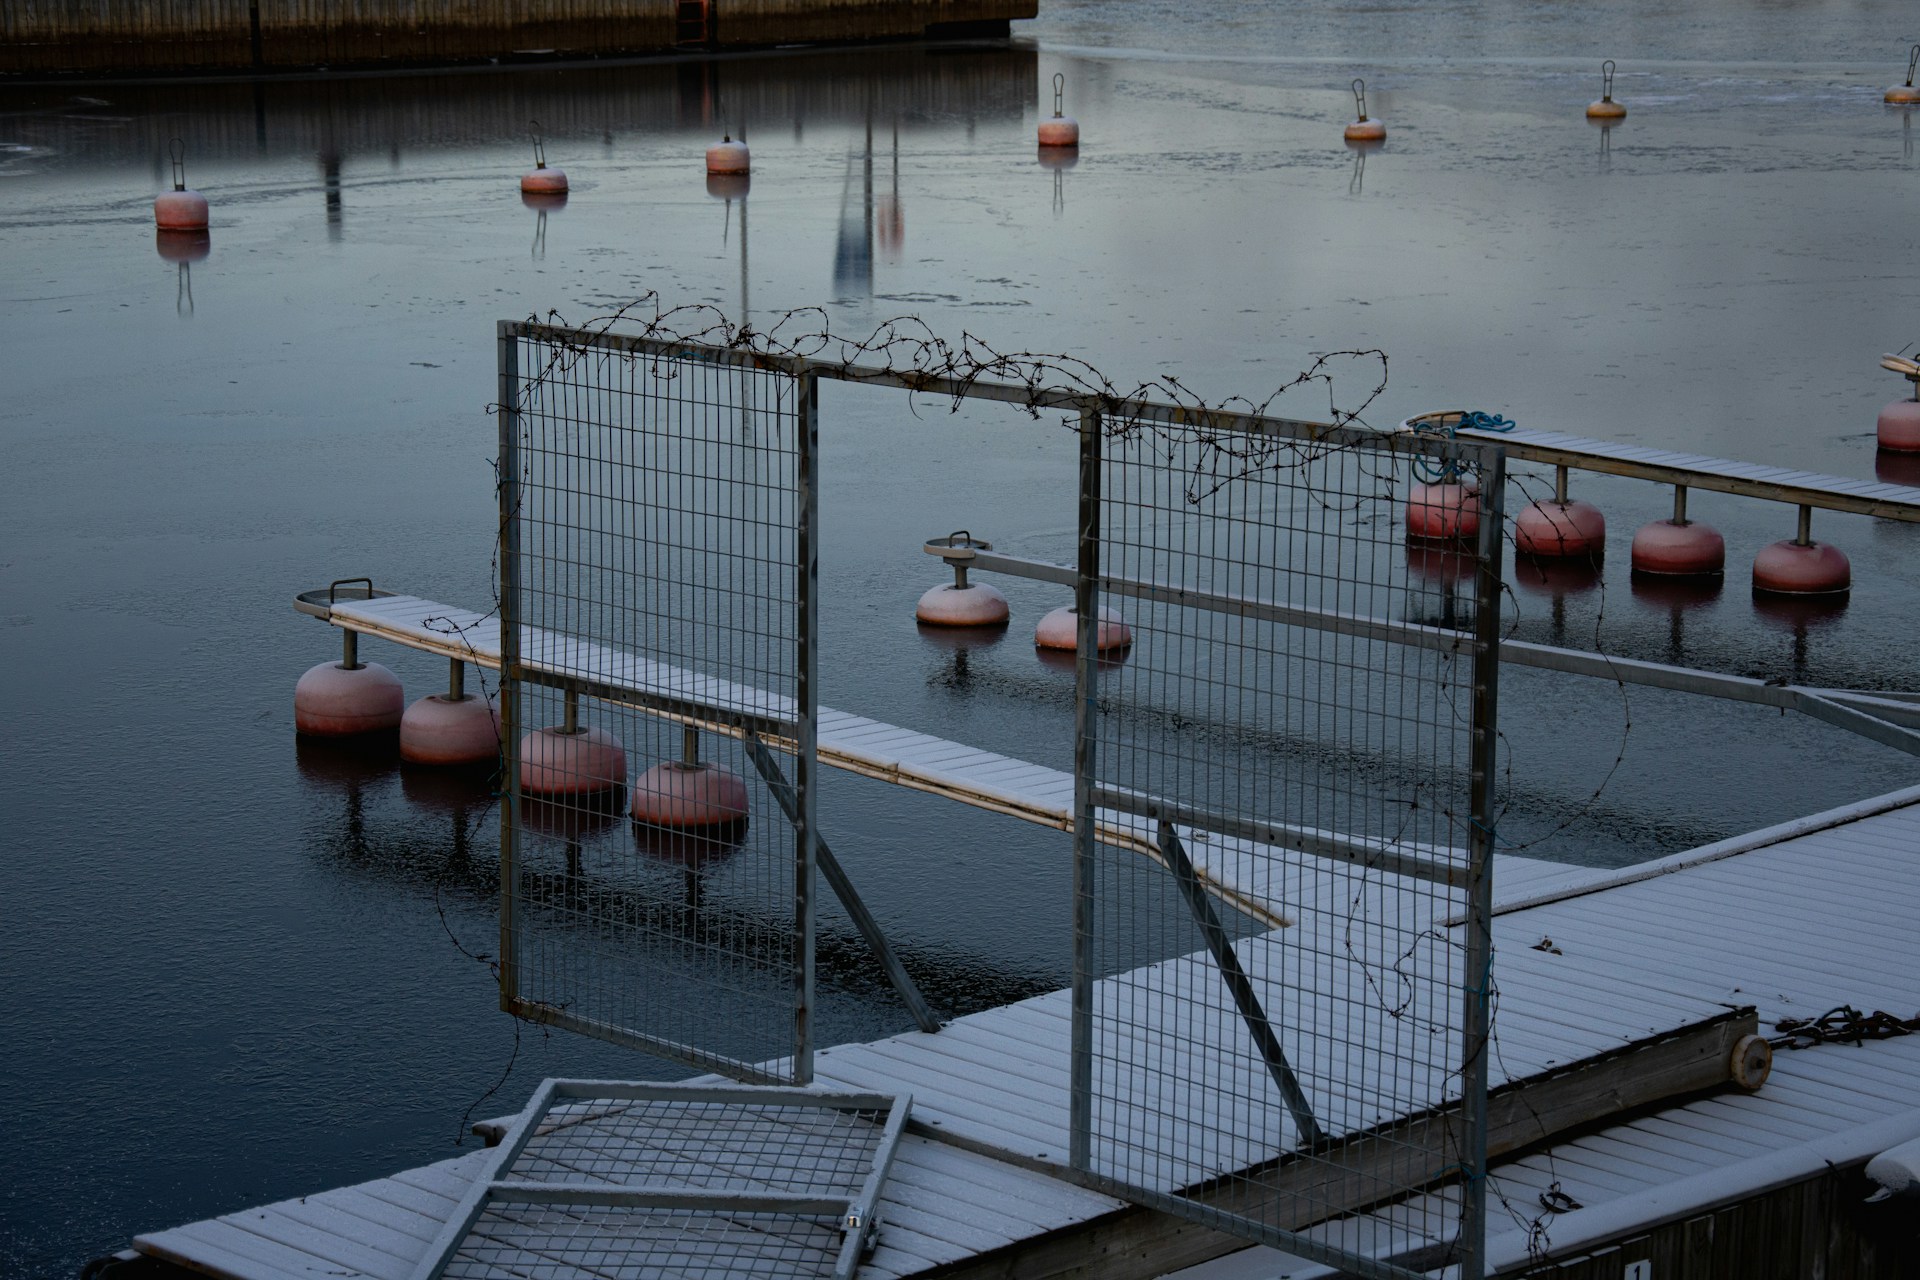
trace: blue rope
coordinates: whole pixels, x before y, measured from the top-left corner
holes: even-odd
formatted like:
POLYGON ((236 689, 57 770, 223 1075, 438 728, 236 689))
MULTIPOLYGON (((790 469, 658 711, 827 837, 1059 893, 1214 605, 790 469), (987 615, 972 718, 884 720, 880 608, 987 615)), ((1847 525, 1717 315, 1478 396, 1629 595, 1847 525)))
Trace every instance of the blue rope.
MULTIPOLYGON (((1513 432, 1517 427, 1517 423, 1501 415, 1478 411, 1463 411, 1458 422, 1450 425, 1424 422, 1415 425, 1416 432, 1443 436, 1451 440, 1459 429, 1499 433, 1513 432)), ((1416 455, 1413 461, 1413 470, 1416 478, 1425 483, 1447 483, 1457 480, 1463 469, 1454 459, 1434 460, 1424 455, 1416 455)))

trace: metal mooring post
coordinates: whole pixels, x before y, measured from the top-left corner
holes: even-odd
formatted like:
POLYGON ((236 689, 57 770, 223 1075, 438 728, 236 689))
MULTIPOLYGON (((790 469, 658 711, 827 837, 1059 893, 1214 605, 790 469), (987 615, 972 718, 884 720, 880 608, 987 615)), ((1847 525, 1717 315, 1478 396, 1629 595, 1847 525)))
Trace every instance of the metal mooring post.
POLYGON ((815 872, 817 857, 817 718, 818 550, 817 545, 818 491, 816 465, 818 444, 818 378, 809 372, 799 377, 796 476, 796 758, 795 791, 799 810, 794 861, 794 1026, 793 1079, 799 1085, 811 1082, 813 1075, 812 1017, 815 974, 815 872))
POLYGON ((1485 1267, 1492 942, 1491 938, 1495 805, 1497 766, 1497 695, 1503 578, 1505 451, 1495 448, 1484 454, 1481 463, 1482 509, 1477 559, 1470 771, 1471 804, 1462 1041, 1462 1163, 1464 1170, 1459 1250, 1461 1280, 1482 1280, 1485 1267))
POLYGON ((520 670, 520 485, 518 447, 519 341, 509 321, 500 323, 498 343, 498 485, 500 641, 501 645, 500 714, 504 777, 503 802, 501 807, 499 980, 501 1009, 516 1013, 518 1001, 517 951, 519 899, 517 893, 517 834, 521 826, 520 751, 522 708, 520 670))
POLYGON ((1092 1126, 1094 943, 1097 844, 1094 819, 1095 755, 1100 562, 1102 419, 1097 409, 1081 409, 1078 514, 1078 550, 1075 592, 1077 616, 1074 749, 1073 947, 1070 1096, 1070 1163, 1073 1168, 1090 1171, 1092 1126))

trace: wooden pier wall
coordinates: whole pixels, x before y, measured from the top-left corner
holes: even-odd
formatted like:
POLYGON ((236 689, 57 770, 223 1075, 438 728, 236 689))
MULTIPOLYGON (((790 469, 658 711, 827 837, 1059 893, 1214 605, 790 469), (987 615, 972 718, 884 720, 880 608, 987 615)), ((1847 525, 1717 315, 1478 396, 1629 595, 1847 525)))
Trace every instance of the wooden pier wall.
MULTIPOLYGON (((441 63, 522 57, 606 56, 664 51, 685 36, 681 0, 0 0, 0 73, 171 72, 441 63)), ((1038 0, 695 0, 703 9, 707 45, 742 46, 916 38, 926 35, 1004 32, 1009 19, 1034 17, 1038 0)))

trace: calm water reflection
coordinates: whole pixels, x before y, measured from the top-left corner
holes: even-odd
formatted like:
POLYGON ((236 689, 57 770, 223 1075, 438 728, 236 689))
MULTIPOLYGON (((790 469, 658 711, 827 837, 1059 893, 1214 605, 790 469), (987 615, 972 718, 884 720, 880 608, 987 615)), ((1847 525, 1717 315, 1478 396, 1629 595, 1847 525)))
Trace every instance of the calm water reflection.
MULTIPOLYGON (((10 411, 0 430, 0 611, 12 677, 0 685, 0 799, 10 833, 0 1087, 24 1112, 14 1173, 0 1189, 0 1274, 59 1274, 145 1230, 447 1154, 463 1112, 497 1082, 517 1042, 491 991, 494 823, 484 783, 438 787, 380 762, 295 748, 288 705, 295 676, 336 647, 287 597, 350 572, 451 602, 491 599, 493 322, 554 309, 579 320, 652 290, 765 323, 785 308, 820 304, 843 333, 915 312, 943 335, 1088 358, 1123 380, 1170 372, 1209 396, 1264 395, 1323 350, 1382 346, 1393 360, 1376 423, 1461 403, 1541 426, 1852 475, 1914 478, 1871 449, 1874 409, 1903 390, 1874 361, 1912 338, 1912 118, 1877 102, 1899 52, 1890 3, 1629 5, 1625 22, 1561 5, 1191 6, 1052 2, 1036 48, 885 51, 396 78, 0 89, 0 315, 10 411), (175 134, 214 213, 207 237, 156 241, 148 211, 175 134), (1040 95, 1061 70, 1086 141, 1065 164, 1034 152, 1040 95), (528 206, 516 191, 534 117, 574 186, 564 203, 528 206), (705 183, 699 152, 724 129, 751 140, 756 173, 741 189, 705 183), (1380 150, 1351 153, 1338 139, 1355 73, 1391 132, 1380 150), (1619 58, 1627 122, 1600 132, 1582 119, 1602 55, 1619 58)), ((1037 662, 1026 628, 1063 599, 1043 583, 1006 583, 1015 623, 991 644, 956 648, 916 635, 911 603, 940 576, 918 548, 928 535, 966 526, 1017 555, 1070 559, 1072 457, 1053 424, 837 386, 825 391, 826 701, 1058 766, 1067 763, 1071 676, 1037 662)), ((1907 762, 1809 722, 1514 671, 1501 693, 1511 772, 1505 837, 1543 857, 1625 863, 1910 781, 1907 762)), ((1615 546, 1598 573, 1515 575, 1517 634, 1760 675, 1860 687, 1913 687, 1914 529, 1822 515, 1819 530, 1853 555, 1857 589, 1842 613, 1759 612, 1743 579, 1753 550, 1792 531, 1792 514, 1696 493, 1692 510, 1728 536, 1725 588, 1681 599, 1627 582, 1625 540, 1671 496, 1624 482, 1579 478, 1577 493, 1607 509, 1615 546)), ((967 1009, 1058 982, 1066 972, 1066 863, 1061 838, 857 780, 831 777, 822 808, 832 842, 936 1003, 967 1009)), ((822 963, 824 1034, 839 1039, 906 1025, 842 921, 828 921, 822 963)), ((522 1033, 512 1078, 481 1110, 507 1111, 541 1074, 644 1074, 664 1067, 572 1037, 522 1033)), ((687 858, 649 911, 703 911, 726 859, 687 858)), ((1423 549, 1412 564, 1437 622, 1463 609, 1459 562, 1423 549)), ((418 693, 445 678, 439 659, 381 653, 418 693)), ((579 890, 594 841, 633 838, 621 827, 580 834, 579 890)))

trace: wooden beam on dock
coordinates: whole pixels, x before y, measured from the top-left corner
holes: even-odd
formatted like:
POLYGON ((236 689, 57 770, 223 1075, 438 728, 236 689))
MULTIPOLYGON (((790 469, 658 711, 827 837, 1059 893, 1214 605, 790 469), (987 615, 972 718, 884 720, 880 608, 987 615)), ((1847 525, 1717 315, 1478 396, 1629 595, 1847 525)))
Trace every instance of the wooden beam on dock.
MULTIPOLYGON (((1488 1158, 1504 1157, 1660 1102, 1722 1088, 1737 1079, 1737 1053, 1757 1029, 1757 1015, 1750 1006, 1538 1077, 1506 1085, 1489 1096, 1488 1158)), ((1458 1162, 1460 1113, 1453 1107, 1348 1137, 1320 1154, 1292 1156, 1175 1197, 1153 1198, 1168 1207, 1183 1201, 1294 1232, 1407 1195, 1405 1171, 1419 1150, 1430 1173, 1426 1188, 1445 1185, 1458 1162)), ((1132 1206, 1038 1238, 921 1273, 930 1280, 1068 1280, 1075 1277, 1145 1280, 1247 1247, 1248 1238, 1219 1231, 1137 1199, 1132 1206)), ((1128 1191, 1095 1179, 1097 1189, 1134 1198, 1128 1191)))

